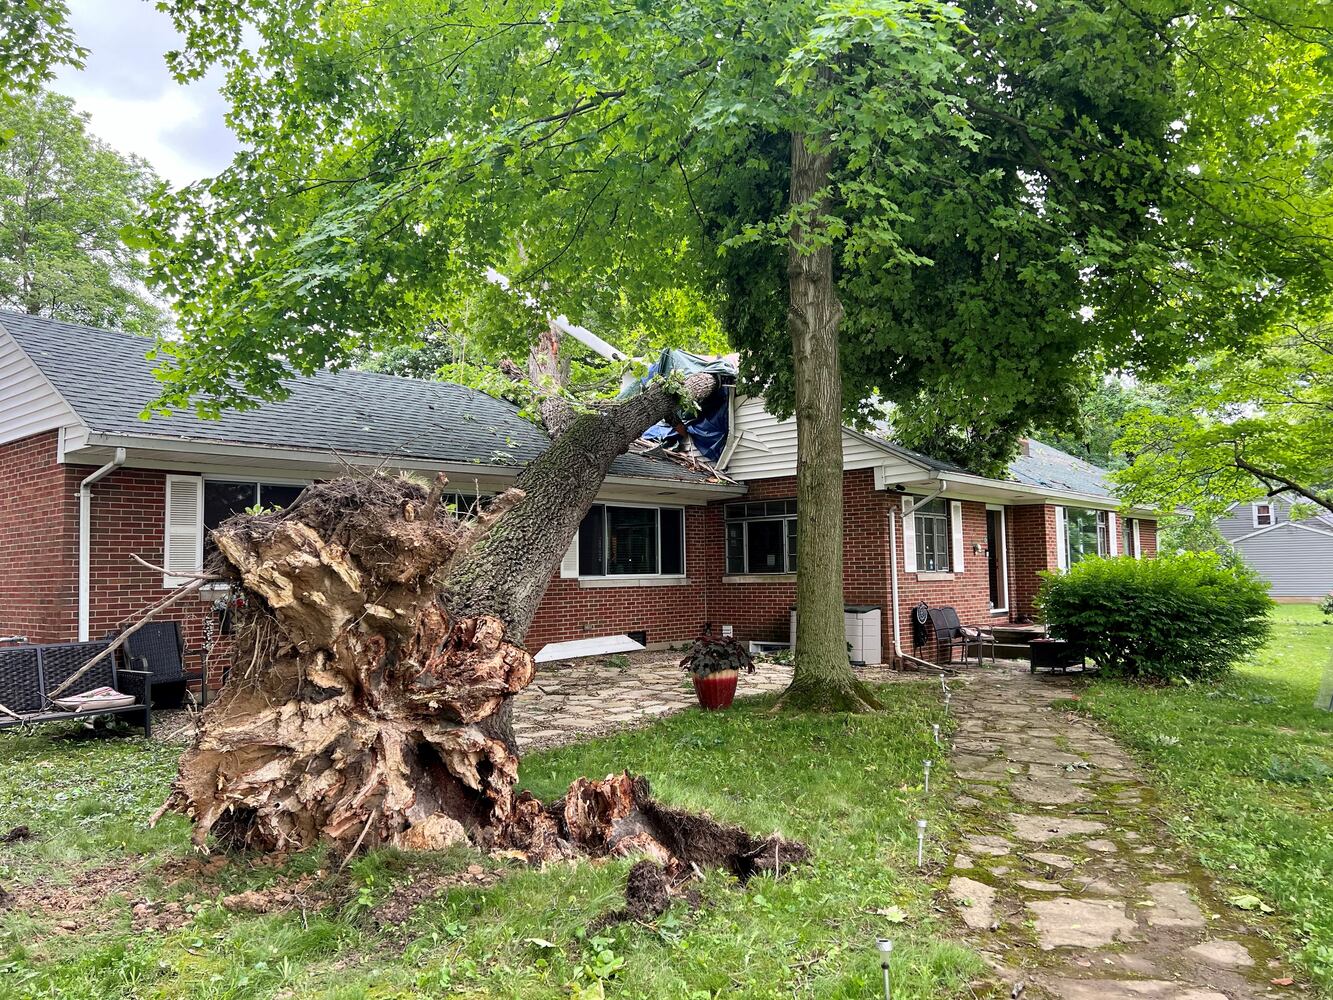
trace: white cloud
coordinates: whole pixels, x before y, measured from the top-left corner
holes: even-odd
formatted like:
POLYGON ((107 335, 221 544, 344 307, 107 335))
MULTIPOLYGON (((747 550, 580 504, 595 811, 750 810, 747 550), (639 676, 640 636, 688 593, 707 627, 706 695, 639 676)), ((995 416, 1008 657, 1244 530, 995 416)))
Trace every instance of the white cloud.
POLYGON ((230 161, 237 144, 222 120, 226 105, 217 92, 218 81, 210 78, 184 87, 175 82, 166 68, 164 54, 180 43, 168 17, 143 0, 71 0, 71 21, 81 43, 91 50, 84 70, 64 69, 52 88, 73 98, 78 108, 89 115, 91 131, 120 151, 145 157, 161 175, 176 187, 217 173, 230 161))

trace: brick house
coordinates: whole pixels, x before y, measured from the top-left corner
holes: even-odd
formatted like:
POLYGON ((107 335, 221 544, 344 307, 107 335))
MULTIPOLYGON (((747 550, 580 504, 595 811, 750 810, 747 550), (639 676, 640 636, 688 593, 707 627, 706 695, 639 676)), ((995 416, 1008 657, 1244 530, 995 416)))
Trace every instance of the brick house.
MULTIPOLYGON (((0 632, 45 642, 100 637, 164 596, 202 563, 208 529, 246 506, 290 503, 307 483, 339 474, 349 465, 432 475, 446 471, 460 505, 504 489, 547 440, 510 405, 461 386, 347 370, 294 381, 290 399, 208 421, 187 413, 140 418, 156 390, 142 339, 0 311, 0 632), (165 575, 132 561, 132 553, 167 570, 165 575)), ((795 427, 770 416, 757 399, 731 399, 730 431, 717 478, 649 453, 617 458, 594 507, 554 578, 529 634, 529 646, 636 631, 652 645, 688 640, 706 623, 731 627, 742 640, 785 641, 795 597, 795 427)), ((1039 572, 1092 555, 1154 555, 1156 532, 1152 511, 1119 511, 1100 470, 1047 446, 1029 441, 1002 480, 981 477, 867 434, 844 431, 845 597, 848 604, 878 609, 880 640, 871 657, 889 661, 911 649, 910 610, 918 602, 956 607, 966 622, 1011 621, 1030 615, 1039 572)), ((172 608, 193 646, 202 642, 220 594, 202 592, 172 608)))

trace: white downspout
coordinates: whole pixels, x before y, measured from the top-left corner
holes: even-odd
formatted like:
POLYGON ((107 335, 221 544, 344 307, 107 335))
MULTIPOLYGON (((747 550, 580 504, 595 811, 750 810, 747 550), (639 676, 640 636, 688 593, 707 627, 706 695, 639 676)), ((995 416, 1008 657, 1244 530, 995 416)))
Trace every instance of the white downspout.
MULTIPOLYGON (((902 660, 907 660, 932 670, 944 672, 944 668, 939 665, 904 652, 901 645, 898 570, 898 531, 896 515, 901 513, 895 509, 891 509, 889 515, 891 566, 891 594, 893 647, 895 656, 902 660)), ((928 502, 940 494, 945 488, 943 484, 938 490, 922 502, 928 502)))
POLYGON ((124 463, 126 459, 125 447, 117 447, 111 460, 82 481, 79 488, 79 552, 78 575, 78 641, 85 642, 89 640, 90 615, 91 510, 91 487, 124 463))

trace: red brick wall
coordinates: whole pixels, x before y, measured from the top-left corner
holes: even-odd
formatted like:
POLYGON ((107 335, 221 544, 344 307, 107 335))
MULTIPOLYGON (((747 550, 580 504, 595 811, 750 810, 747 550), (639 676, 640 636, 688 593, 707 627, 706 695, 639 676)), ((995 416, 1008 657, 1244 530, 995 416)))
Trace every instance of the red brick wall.
POLYGON ((1034 601, 1040 581, 1037 572, 1056 568, 1058 564, 1056 525, 1056 507, 1049 505, 1027 505, 1007 507, 1010 536, 1011 615, 1015 618, 1035 615, 1034 601))
POLYGON ((32 642, 68 641, 76 637, 77 613, 78 479, 57 462, 58 435, 53 431, 0 445, 0 635, 27 635, 32 642))
MULTIPOLYGON (((730 624, 741 641, 787 641, 790 634, 790 609, 795 604, 796 582, 782 576, 756 582, 725 582, 725 539, 722 503, 710 505, 708 526, 711 567, 707 597, 708 616, 716 628, 730 624)), ((881 632, 889 644, 887 621, 889 617, 887 519, 887 494, 874 491, 872 470, 847 471, 844 478, 844 603, 881 606, 881 632)), ((796 478, 786 477, 753 481, 744 500, 789 499, 796 495, 796 478)))
POLYGON ((1138 522, 1139 528, 1140 557, 1145 558, 1151 558, 1156 556, 1158 551, 1157 544, 1157 520, 1140 519, 1138 522))

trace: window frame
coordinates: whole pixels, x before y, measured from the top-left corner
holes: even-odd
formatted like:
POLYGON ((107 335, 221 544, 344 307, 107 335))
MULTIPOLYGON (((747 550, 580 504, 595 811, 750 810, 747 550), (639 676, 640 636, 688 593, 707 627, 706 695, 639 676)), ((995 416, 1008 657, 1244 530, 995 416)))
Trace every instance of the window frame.
POLYGON ((799 514, 796 498, 738 501, 723 505, 724 575, 729 577, 748 576, 778 577, 794 575, 797 571, 797 533, 799 529, 799 514), (774 569, 750 569, 750 526, 757 523, 776 523, 780 525, 779 534, 782 548, 781 565, 774 569), (741 547, 740 555, 741 567, 733 570, 730 529, 733 524, 739 526, 741 547), (748 507, 760 505, 766 508, 771 504, 782 504, 789 509, 779 513, 748 514, 748 507), (734 517, 731 512, 739 508, 746 509, 746 513, 734 517))
MULTIPOLYGON (((595 508, 601 508, 601 539, 602 573, 587 573, 580 558, 577 579, 592 581, 673 580, 686 578, 687 572, 687 511, 685 505, 639 503, 618 501, 598 501, 589 506, 589 513, 595 508), (607 571, 609 564, 609 518, 605 515, 608 508, 651 510, 655 512, 656 541, 655 545, 657 573, 612 573, 607 571), (661 514, 663 510, 679 511, 681 527, 680 536, 680 572, 663 573, 662 521, 661 514)), ((583 526, 582 520, 574 540, 575 548, 581 550, 583 526)))
POLYGON ((924 504, 913 504, 912 513, 914 524, 915 554, 916 571, 928 573, 952 573, 954 565, 952 536, 953 532, 951 502, 942 497, 937 497, 924 504), (931 539, 931 548, 937 547, 941 530, 943 540, 942 553, 934 553, 936 566, 927 565, 927 538, 931 539), (932 509, 937 505, 939 510, 932 509))
POLYGON ((1110 512, 1103 509, 1065 506, 1064 511, 1064 544, 1065 570, 1070 569, 1078 562, 1086 558, 1107 558, 1110 553, 1110 512), (1071 515, 1090 514, 1094 515, 1094 529, 1096 541, 1096 551, 1092 553, 1081 553, 1076 560, 1072 544, 1073 534, 1070 529, 1071 523, 1074 519, 1071 515))
POLYGON ((1253 523, 1255 528, 1271 527, 1276 523, 1276 512, 1273 504, 1270 500, 1269 502, 1255 502, 1251 504, 1253 523), (1268 521, 1261 520, 1261 509, 1264 511, 1268 521))
POLYGON ((261 495, 260 488, 265 485, 274 486, 309 488, 316 480, 265 476, 261 478, 255 478, 250 475, 240 474, 229 475, 218 473, 201 475, 203 483, 201 490, 201 521, 205 538, 212 529, 208 526, 203 512, 207 510, 207 492, 210 484, 228 483, 233 484, 248 484, 255 487, 255 503, 259 503, 261 495))

